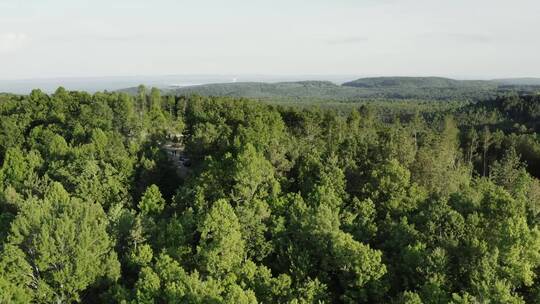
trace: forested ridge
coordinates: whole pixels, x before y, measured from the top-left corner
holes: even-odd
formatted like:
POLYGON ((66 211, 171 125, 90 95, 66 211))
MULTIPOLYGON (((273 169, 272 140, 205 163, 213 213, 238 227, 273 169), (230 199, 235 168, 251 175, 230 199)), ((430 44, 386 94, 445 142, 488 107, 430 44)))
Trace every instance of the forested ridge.
POLYGON ((540 135, 540 94, 503 94, 477 102, 456 103, 443 106, 415 101, 349 104, 347 108, 270 104, 242 98, 162 95, 160 90, 140 87, 134 95, 118 92, 89 94, 60 88, 50 95, 35 89, 30 95, 0 94, 0 303, 459 303, 540 303, 540 135), (177 164, 164 146, 172 143, 184 151, 187 176, 178 176, 177 164))
MULTIPOLYGON (((534 78, 524 78, 489 80, 458 80, 440 77, 369 77, 346 82, 340 85, 327 81, 303 81, 270 83, 272 82, 245 82, 215 83, 177 87, 165 87, 161 89, 167 94, 181 95, 224 96, 250 98, 268 102, 282 103, 299 102, 310 104, 314 102, 348 102, 355 103, 367 99, 387 99, 400 100, 409 99, 424 100, 432 102, 436 100, 445 101, 476 101, 494 98, 498 95, 514 91, 520 91, 524 93, 532 93, 540 90, 540 79, 534 78)), ((136 95, 138 91, 136 87, 118 90, 136 95)))

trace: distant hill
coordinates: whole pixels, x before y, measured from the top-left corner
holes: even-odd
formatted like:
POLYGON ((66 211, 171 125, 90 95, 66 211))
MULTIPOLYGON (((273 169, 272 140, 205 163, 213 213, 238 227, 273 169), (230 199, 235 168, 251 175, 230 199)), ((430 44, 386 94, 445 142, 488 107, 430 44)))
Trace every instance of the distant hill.
POLYGON ((491 81, 493 82, 504 85, 508 85, 527 86, 540 86, 540 78, 511 78, 507 79, 495 79, 491 81))
MULTIPOLYGON (((536 90, 540 91, 540 87, 516 85, 504 80, 489 81, 485 80, 457 80, 439 77, 373 77, 371 78, 362 78, 339 85, 328 81, 306 81, 270 83, 266 82, 240 82, 207 84, 192 86, 163 88, 164 93, 178 95, 190 95, 243 97, 266 100, 283 101, 320 101, 329 100, 345 102, 353 102, 361 99, 374 98, 397 99, 448 100, 454 99, 465 100, 476 100, 492 97, 502 92, 514 90, 522 92, 536 90)), ((134 95, 137 91, 137 87, 120 90, 134 95)))
MULTIPOLYGON (((162 88, 162 90, 165 94, 184 95, 220 96, 241 97, 260 99, 270 99, 274 100, 279 99, 283 101, 289 100, 310 99, 337 100, 341 101, 346 100, 365 97, 363 93, 354 88, 347 88, 328 81, 299 81, 295 82, 279 82, 275 83, 261 82, 244 82, 208 84, 191 86, 162 88)), ((132 94, 136 94, 138 88, 132 87, 120 91, 132 94)))
POLYGON ((178 88, 171 91, 177 94, 186 94, 184 95, 194 94, 218 96, 228 96, 241 97, 262 98, 262 99, 279 97, 296 98, 311 98, 334 99, 340 99, 353 98, 359 96, 360 92, 351 88, 346 88, 328 81, 300 81, 296 82, 287 82, 271 83, 253 82, 233 83, 211 84, 178 88))
POLYGON ((490 81, 474 80, 457 80, 439 77, 373 77, 371 78, 363 78, 344 83, 342 86, 364 88, 381 88, 408 89, 415 88, 419 89, 424 88, 448 88, 471 87, 490 88, 495 89, 498 85, 490 81))

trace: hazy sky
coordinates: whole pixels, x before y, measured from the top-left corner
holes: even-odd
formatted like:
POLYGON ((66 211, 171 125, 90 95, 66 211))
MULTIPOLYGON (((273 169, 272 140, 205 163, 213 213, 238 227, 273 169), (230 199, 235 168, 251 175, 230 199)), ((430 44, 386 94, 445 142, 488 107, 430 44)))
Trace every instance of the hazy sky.
POLYGON ((534 0, 268 0, 191 0, 0 0, 0 79, 51 77, 184 74, 346 74, 362 76, 373 75, 436 75, 463 78, 479 78, 529 76, 540 76, 540 1, 534 0))

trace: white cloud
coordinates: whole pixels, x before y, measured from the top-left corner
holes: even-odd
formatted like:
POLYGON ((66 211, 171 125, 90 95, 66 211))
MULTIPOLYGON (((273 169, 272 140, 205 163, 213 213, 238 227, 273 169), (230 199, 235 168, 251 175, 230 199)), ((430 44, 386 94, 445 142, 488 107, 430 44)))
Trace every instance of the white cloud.
POLYGON ((9 33, 0 33, 0 53, 6 53, 15 51, 19 49, 25 45, 28 39, 27 35, 23 33, 17 33, 11 32, 9 33))

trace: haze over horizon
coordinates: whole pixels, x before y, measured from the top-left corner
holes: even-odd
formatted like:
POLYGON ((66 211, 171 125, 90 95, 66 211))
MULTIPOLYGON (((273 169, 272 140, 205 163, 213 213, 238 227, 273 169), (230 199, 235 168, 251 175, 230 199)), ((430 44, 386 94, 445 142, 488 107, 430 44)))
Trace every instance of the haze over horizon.
POLYGON ((191 75, 285 75, 432 76, 439 76, 463 79, 484 79, 540 76, 540 40, 534 38, 540 36, 540 3, 532 0, 502 1, 447 1, 405 0, 360 1, 344 0, 331 1, 311 0, 259 2, 243 0, 221 1, 205 0, 196 2, 163 0, 149 2, 140 0, 108 2, 104 0, 82 1, 53 0, 45 2, 34 0, 24 1, 6 0, 0 3, 0 80, 48 78, 101 77, 128 75, 191 75))

